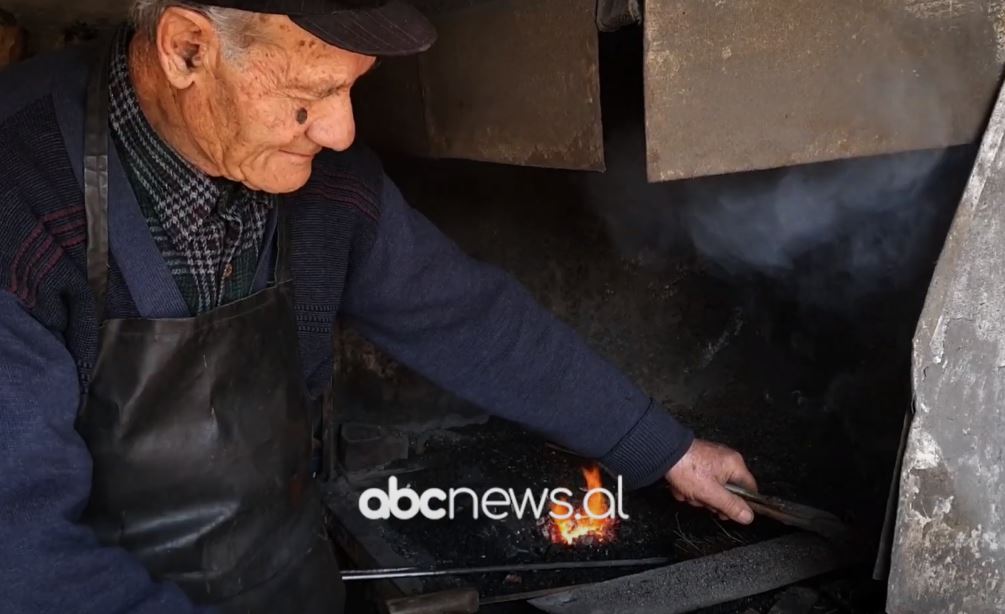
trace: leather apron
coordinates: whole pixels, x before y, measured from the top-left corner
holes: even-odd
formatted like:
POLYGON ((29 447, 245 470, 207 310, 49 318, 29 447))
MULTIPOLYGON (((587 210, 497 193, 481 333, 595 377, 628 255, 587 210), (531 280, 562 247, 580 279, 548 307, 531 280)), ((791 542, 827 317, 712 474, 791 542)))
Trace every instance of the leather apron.
POLYGON ((311 449, 307 399, 299 358, 290 273, 287 222, 281 214, 274 285, 248 298, 189 319, 103 319, 108 272, 108 63, 105 58, 90 71, 85 147, 85 196, 88 224, 88 273, 101 323, 99 353, 77 426, 93 457, 93 486, 85 518, 104 545, 122 547, 140 560, 156 580, 177 583, 196 604, 215 606, 225 613, 334 614, 342 612, 345 591, 325 532, 319 490, 310 473, 311 449))

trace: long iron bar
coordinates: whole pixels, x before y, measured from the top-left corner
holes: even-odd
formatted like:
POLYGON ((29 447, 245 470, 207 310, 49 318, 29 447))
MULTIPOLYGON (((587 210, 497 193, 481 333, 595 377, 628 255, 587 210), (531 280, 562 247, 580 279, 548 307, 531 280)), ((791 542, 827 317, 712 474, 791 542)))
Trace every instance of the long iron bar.
POLYGON ((414 567, 402 568, 346 571, 341 573, 343 581, 380 580, 389 579, 465 575, 504 572, 545 571, 573 569, 654 566, 669 564, 672 560, 664 556, 651 558, 596 561, 583 561, 490 566, 480 567, 438 569, 433 570, 414 567))

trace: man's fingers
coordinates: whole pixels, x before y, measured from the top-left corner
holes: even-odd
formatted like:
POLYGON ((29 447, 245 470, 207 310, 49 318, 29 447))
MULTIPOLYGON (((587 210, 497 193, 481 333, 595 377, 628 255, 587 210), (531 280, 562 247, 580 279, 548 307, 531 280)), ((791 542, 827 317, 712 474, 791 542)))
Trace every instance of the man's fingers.
POLYGON ((742 524, 750 524, 754 518, 754 513, 743 499, 729 492, 721 485, 715 484, 710 487, 708 494, 703 499, 706 504, 735 522, 742 524))
POLYGON ((750 524, 754 518, 754 513, 744 500, 725 489, 725 484, 731 483, 756 493, 758 484, 748 469, 742 456, 737 452, 719 444, 696 440, 682 459, 666 473, 666 477, 679 501, 682 496, 689 504, 712 509, 713 513, 725 515, 729 519, 742 524, 750 524))
POLYGON ((742 458, 740 458, 737 465, 732 470, 727 480, 728 483, 734 484, 754 493, 758 492, 758 486, 756 480, 752 474, 747 468, 742 458))

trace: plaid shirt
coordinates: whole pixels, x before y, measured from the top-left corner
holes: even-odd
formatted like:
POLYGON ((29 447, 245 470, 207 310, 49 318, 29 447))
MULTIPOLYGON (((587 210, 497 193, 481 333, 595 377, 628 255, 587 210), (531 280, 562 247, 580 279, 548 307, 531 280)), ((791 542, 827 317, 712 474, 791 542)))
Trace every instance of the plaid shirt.
POLYGON ((193 315, 202 313, 248 296, 252 288, 270 211, 275 201, 272 195, 251 190, 235 182, 209 177, 191 165, 161 140, 143 114, 129 72, 127 51, 132 31, 124 29, 117 34, 110 70, 110 127, 113 138, 146 221, 156 243, 193 315))

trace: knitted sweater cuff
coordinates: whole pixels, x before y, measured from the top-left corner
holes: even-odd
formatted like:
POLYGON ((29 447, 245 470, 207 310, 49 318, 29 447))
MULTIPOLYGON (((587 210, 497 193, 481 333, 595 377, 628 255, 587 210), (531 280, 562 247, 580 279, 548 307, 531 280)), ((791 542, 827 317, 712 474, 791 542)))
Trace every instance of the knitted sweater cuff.
POLYGON ((625 488, 634 489, 650 485, 661 479, 686 453, 695 439, 693 432, 681 424, 667 410, 652 400, 647 411, 632 428, 600 461, 612 474, 623 476, 625 488))

